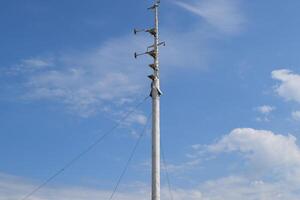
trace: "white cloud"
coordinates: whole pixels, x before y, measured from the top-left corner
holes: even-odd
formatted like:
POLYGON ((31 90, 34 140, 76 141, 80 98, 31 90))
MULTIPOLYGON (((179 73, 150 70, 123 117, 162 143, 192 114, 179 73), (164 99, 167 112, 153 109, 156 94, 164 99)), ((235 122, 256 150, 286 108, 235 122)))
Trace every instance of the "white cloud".
POLYGON ((296 143, 296 138, 291 135, 286 136, 274 133, 270 131, 250 129, 251 128, 244 128, 242 129, 235 129, 216 143, 207 147, 207 151, 213 153, 220 153, 225 152, 229 153, 236 152, 241 153, 244 159, 248 162, 248 166, 254 169, 254 173, 258 175, 263 174, 265 175, 269 173, 274 178, 283 179, 287 181, 294 181, 298 182, 300 177, 300 150, 296 143))
POLYGON ((300 85, 300 75, 292 72, 292 71, 285 69, 279 69, 281 70, 276 70, 272 71, 272 78, 281 82, 280 84, 275 87, 275 91, 276 91, 278 95, 290 101, 295 101, 299 103, 300 103, 300 89, 299 91, 300 85))
POLYGON ((240 5, 238 0, 204 0, 202 1, 198 0, 195 0, 186 2, 181 1, 177 1, 176 4, 185 9, 203 18, 205 21, 221 31, 226 33, 233 34, 240 32, 245 21, 243 14, 241 12, 240 5))
MULTIPOLYGON (((238 154, 246 165, 241 164, 241 166, 247 167, 248 177, 251 181, 252 177, 264 179, 266 177, 272 177, 273 180, 277 180, 289 182, 295 182, 300 183, 300 149, 297 143, 296 136, 276 134, 270 131, 247 128, 236 128, 216 142, 210 145, 204 145, 200 144, 192 145, 192 152, 187 155, 190 159, 189 163, 195 162, 200 167, 199 165, 207 162, 212 159, 217 159, 216 155, 224 153, 229 154, 238 154)), ((239 163, 238 159, 235 160, 239 163)))
POLYGON ((259 112, 262 116, 257 117, 256 120, 256 121, 263 122, 268 122, 270 121, 270 117, 269 119, 271 113, 275 110, 276 110, 276 108, 272 106, 268 105, 264 105, 262 106, 256 107, 255 110, 259 112))
POLYGON ((292 114, 291 114, 293 119, 297 121, 300 121, 300 111, 293 111, 292 114))
POLYGON ((268 105, 265 105, 257 107, 257 112, 258 110, 261 114, 268 115, 269 114, 276 109, 275 107, 268 105))
MULTIPOLYGON (((231 155, 235 154, 242 158, 241 163, 239 161, 239 169, 231 170, 231 175, 227 175, 211 180, 204 181, 197 188, 201 193, 202 200, 224 200, 228 199, 235 200, 253 200, 257 199, 268 200, 295 200, 300 198, 299 186, 300 174, 300 149, 296 142, 296 138, 291 135, 284 135, 276 134, 270 131, 262 130, 257 130, 249 128, 239 128, 233 130, 216 142, 210 145, 192 145, 194 152, 191 158, 196 159, 203 159, 214 155, 214 160, 218 159, 218 155, 226 153, 231 155)), ((223 161, 217 165, 222 165, 222 168, 226 168, 226 163, 223 161)), ((205 167, 204 170, 210 170, 205 167)))

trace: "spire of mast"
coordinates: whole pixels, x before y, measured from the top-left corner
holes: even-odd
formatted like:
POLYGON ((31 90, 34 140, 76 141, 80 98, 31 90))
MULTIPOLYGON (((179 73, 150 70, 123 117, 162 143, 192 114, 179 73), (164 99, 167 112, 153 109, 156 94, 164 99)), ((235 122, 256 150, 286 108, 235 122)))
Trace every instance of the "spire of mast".
POLYGON ((134 53, 135 58, 136 58, 142 55, 148 55, 152 57, 154 62, 149 65, 153 70, 152 74, 148 76, 151 80, 151 90, 150 95, 152 98, 152 200, 160 200, 160 97, 162 93, 160 89, 159 66, 159 46, 164 45, 165 47, 165 42, 160 42, 159 37, 159 10, 160 0, 155 0, 153 6, 147 9, 154 11, 155 20, 154 21, 154 28, 146 29, 134 29, 134 34, 141 32, 146 32, 150 34, 150 35, 154 37, 154 44, 148 47, 146 52, 142 53, 134 53))

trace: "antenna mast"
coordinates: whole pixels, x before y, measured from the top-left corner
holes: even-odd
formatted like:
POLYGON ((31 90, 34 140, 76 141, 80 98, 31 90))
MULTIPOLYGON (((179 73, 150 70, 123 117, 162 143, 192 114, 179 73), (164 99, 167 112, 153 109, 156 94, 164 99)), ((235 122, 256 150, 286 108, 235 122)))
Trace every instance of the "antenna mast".
POLYGON ((160 0, 155 0, 154 5, 147 9, 154 11, 155 19, 154 24, 154 28, 148 29, 142 29, 140 30, 134 29, 134 34, 141 32, 147 32, 151 34, 154 38, 154 44, 148 47, 146 52, 141 54, 135 53, 135 58, 136 58, 142 55, 148 55, 152 57, 154 61, 153 63, 149 65, 153 70, 153 74, 147 76, 152 80, 151 87, 151 91, 150 95, 152 98, 152 195, 151 200, 160 200, 160 97, 162 93, 160 89, 159 72, 159 46, 164 45, 165 47, 165 42, 160 42, 159 37, 159 16, 158 9, 159 11, 160 0))

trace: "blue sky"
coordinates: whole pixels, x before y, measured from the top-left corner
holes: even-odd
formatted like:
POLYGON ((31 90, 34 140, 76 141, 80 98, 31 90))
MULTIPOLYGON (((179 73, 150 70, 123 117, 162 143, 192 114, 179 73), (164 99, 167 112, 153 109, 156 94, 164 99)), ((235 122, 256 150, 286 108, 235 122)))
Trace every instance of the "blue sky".
MULTIPOLYGON (((287 2, 276 0, 271 1, 219 0, 161 0, 161 39, 168 44, 161 51, 161 86, 164 93, 161 99, 161 134, 175 199, 210 200, 228 199, 295 200, 300 198, 300 148, 297 140, 300 136, 300 63, 298 53, 300 48, 299 7, 300 2, 293 0, 287 2)), ((21 1, 2 1, 0 11, 0 127, 0 199, 18 200, 61 167, 110 128, 150 92, 147 76, 151 71, 147 65, 151 60, 147 58, 133 59, 134 51, 142 51, 153 42, 147 35, 132 36, 133 27, 143 28, 153 25, 153 15, 145 9, 151 5, 151 1, 102 1, 90 0, 84 1, 21 1)), ((151 105, 149 99, 108 138, 47 186, 34 195, 34 199, 60 200, 71 199, 107 199, 149 114, 151 105)), ((147 134, 143 139, 123 181, 116 199, 149 199, 150 185, 150 134, 148 128, 147 134)), ((162 175, 162 190, 164 199, 168 199, 167 184, 163 170, 162 175)))

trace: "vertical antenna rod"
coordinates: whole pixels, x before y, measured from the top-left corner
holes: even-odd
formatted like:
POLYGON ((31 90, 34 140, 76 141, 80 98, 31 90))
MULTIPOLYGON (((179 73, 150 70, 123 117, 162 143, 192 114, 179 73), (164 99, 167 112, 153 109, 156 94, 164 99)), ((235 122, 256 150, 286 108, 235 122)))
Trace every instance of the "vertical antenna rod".
POLYGON ((153 70, 153 74, 147 76, 152 80, 151 87, 151 91, 150 95, 152 98, 152 195, 151 200, 160 200, 160 97, 162 93, 160 89, 159 72, 159 46, 164 45, 165 47, 165 42, 159 42, 159 20, 158 15, 159 15, 158 11, 160 0, 155 0, 154 5, 148 9, 154 11, 155 17, 155 27, 147 30, 144 29, 140 30, 134 29, 134 33, 136 34, 139 32, 147 32, 151 34, 154 38, 154 44, 148 47, 146 53, 135 53, 135 58, 142 55, 149 55, 154 59, 154 63, 149 65, 153 70))

